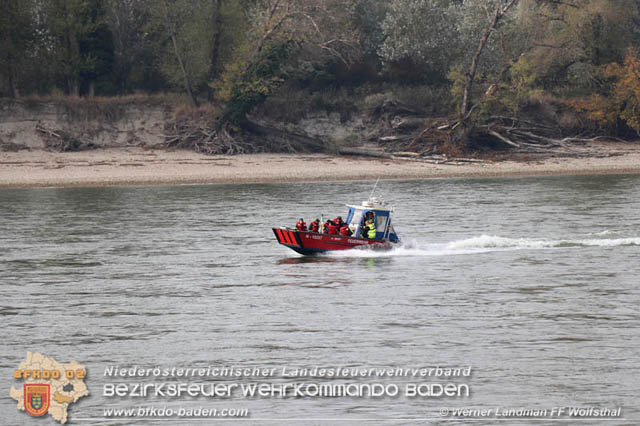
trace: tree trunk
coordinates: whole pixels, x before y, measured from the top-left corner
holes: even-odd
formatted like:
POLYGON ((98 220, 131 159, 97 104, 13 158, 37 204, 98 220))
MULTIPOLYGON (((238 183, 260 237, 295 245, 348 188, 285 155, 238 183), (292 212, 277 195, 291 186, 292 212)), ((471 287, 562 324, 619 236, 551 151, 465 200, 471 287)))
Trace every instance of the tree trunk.
POLYGON ((73 97, 79 97, 80 95, 80 87, 79 78, 76 76, 69 76, 68 81, 69 95, 73 97))
POLYGON ((191 86, 190 80, 187 73, 178 45, 177 38, 175 32, 172 32, 171 37, 174 50, 181 72, 183 76, 185 86, 187 93, 191 100, 193 106, 198 107, 199 105, 197 100, 193 93, 191 86))
POLYGON ((190 80, 188 75, 186 69, 179 47, 177 37, 177 32, 174 24, 169 17, 168 8, 166 0, 163 3, 165 15, 165 19, 170 32, 171 39, 174 50, 175 55, 183 77, 185 88, 194 108, 199 106, 197 99, 194 94, 192 89, 190 80))
POLYGON ((79 66, 81 61, 80 46, 77 34, 71 31, 69 35, 69 44, 71 59, 70 63, 72 64, 70 79, 71 80, 70 91, 72 96, 76 97, 80 97, 80 76, 79 78, 80 71, 79 66))
POLYGON ((95 80, 94 82, 93 80, 89 82, 88 95, 91 98, 95 96, 95 80))
POLYGON ((494 16, 490 24, 486 29, 474 54, 471 66, 469 71, 467 74, 467 81, 464 88, 462 104, 460 110, 460 117, 461 121, 466 121, 471 110, 471 103, 472 89, 481 55, 488 41, 491 34, 496 28, 500 20, 512 5, 518 1, 516 0, 509 0, 504 6, 497 6, 494 16))
POLYGON ((221 12, 222 0, 212 0, 214 3, 214 18, 213 16, 214 30, 212 44, 211 60, 209 70, 209 78, 213 79, 217 76, 218 70, 218 63, 220 54, 220 50, 222 27, 222 17, 221 12))
POLYGON ((17 73, 15 67, 14 67, 10 65, 9 74, 9 81, 12 97, 16 99, 20 98, 20 92, 18 82, 17 73))
MULTIPOLYGON (((222 25, 222 17, 221 12, 222 0, 213 0, 213 15, 212 19, 214 27, 210 65, 209 67, 208 78, 210 82, 214 81, 218 76, 219 68, 218 62, 219 62, 222 25)), ((213 101, 214 95, 213 89, 210 86, 208 91, 209 97, 209 101, 213 101)))

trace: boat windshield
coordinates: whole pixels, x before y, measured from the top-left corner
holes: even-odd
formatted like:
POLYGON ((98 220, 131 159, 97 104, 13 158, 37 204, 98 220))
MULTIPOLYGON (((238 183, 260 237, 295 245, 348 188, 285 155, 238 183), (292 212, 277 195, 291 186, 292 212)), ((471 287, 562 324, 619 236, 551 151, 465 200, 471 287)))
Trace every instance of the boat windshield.
POLYGON ((378 216, 376 219, 376 231, 379 233, 384 233, 386 230, 387 223, 389 217, 387 216, 378 216))
POLYGON ((362 215, 363 211, 354 209, 352 214, 348 215, 350 216, 350 220, 348 221, 348 225, 351 227, 352 224, 355 228, 359 225, 362 215))

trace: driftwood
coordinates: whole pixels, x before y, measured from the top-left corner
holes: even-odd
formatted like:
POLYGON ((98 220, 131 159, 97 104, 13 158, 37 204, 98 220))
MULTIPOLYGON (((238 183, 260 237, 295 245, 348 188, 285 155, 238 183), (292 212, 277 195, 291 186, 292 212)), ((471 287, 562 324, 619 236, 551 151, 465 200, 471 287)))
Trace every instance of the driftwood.
POLYGON ((211 125, 207 125, 194 120, 177 120, 165 126, 165 132, 170 133, 165 136, 164 146, 170 148, 181 148, 192 149, 197 152, 212 155, 227 154, 225 155, 240 154, 253 151, 247 144, 236 141, 225 128, 217 129, 211 125))
POLYGON ((391 127, 396 130, 405 131, 416 129, 423 126, 425 121, 424 117, 395 117, 391 122, 391 127))
POLYGON ((359 156, 375 158, 392 158, 392 154, 383 151, 379 149, 363 147, 352 147, 354 148, 346 147, 340 147, 337 151, 339 155, 355 156, 359 156))
POLYGON ((245 131, 248 131, 253 137, 257 137, 260 143, 265 144, 269 151, 274 152, 280 151, 291 152, 321 152, 326 150, 327 146, 321 139, 316 138, 306 135, 289 131, 285 129, 279 128, 256 122, 252 120, 248 120, 244 127, 245 131))
POLYGON ((228 125, 216 127, 214 120, 207 116, 188 116, 179 118, 165 125, 165 139, 162 145, 169 148, 193 149, 197 152, 212 155, 229 155, 262 152, 320 152, 326 149, 325 143, 319 139, 263 124, 250 120, 245 121, 241 131, 228 125))
POLYGON ((66 131, 57 129, 49 129, 38 123, 35 129, 44 139, 45 148, 51 150, 59 152, 67 152, 95 149, 99 146, 91 142, 82 140, 79 138, 66 131))
POLYGON ((523 126, 514 117, 508 125, 503 124, 498 121, 494 121, 486 125, 479 126, 475 127, 473 136, 476 138, 491 137, 495 140, 517 149, 518 152, 524 153, 574 154, 577 156, 582 154, 589 149, 585 147, 588 143, 600 140, 611 140, 612 138, 601 137, 585 138, 576 136, 572 137, 558 137, 552 134, 552 129, 545 126, 537 126, 532 123, 527 123, 523 126))

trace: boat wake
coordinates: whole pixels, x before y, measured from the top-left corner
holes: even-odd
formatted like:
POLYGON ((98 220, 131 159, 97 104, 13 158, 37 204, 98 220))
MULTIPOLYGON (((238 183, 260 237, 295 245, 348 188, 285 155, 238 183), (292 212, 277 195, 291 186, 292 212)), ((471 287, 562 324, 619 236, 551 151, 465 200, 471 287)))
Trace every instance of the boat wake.
POLYGON ((594 247, 640 246, 640 237, 624 238, 601 238, 612 233, 607 232, 594 235, 600 238, 572 239, 538 239, 522 238, 516 239, 497 236, 484 235, 476 237, 444 243, 435 243, 427 244, 416 241, 410 241, 386 251, 365 249, 340 251, 330 253, 329 256, 336 257, 367 257, 428 256, 436 256, 459 255, 491 252, 496 251, 531 250, 594 247))

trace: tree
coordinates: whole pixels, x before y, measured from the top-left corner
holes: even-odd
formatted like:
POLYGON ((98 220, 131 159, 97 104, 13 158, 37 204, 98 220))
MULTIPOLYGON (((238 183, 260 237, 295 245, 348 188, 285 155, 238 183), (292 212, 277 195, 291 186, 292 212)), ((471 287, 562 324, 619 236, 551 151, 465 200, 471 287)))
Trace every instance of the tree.
POLYGON ((360 48, 366 58, 381 62, 380 51, 382 45, 386 37, 385 31, 383 30, 382 25, 389 10, 389 2, 385 0, 355 0, 351 8, 351 18, 352 24, 358 35, 360 48))
POLYGON ((149 13, 146 8, 145 0, 109 0, 106 19, 112 35, 114 48, 114 58, 113 71, 119 93, 128 93, 136 89, 147 87, 149 74, 154 74, 154 56, 159 48, 144 30, 149 20, 149 13))
POLYGON ((640 135, 640 58, 637 50, 629 48, 622 64, 612 63, 601 66, 598 71, 610 84, 607 90, 601 94, 593 94, 588 97, 571 101, 571 105, 579 112, 585 113, 587 117, 601 126, 616 131, 620 121, 635 130, 636 134, 640 135))
POLYGON ((21 93, 20 86, 25 58, 35 40, 35 32, 32 22, 33 6, 33 2, 29 0, 20 1, 8 0, 0 0, 0 7, 2 11, 0 15, 0 56, 0 74, 7 80, 11 96, 15 98, 19 98, 21 93))
POLYGON ((265 100, 270 93, 284 82, 287 74, 282 71, 288 64, 293 49, 312 51, 315 57, 329 58, 348 64, 357 53, 357 38, 351 26, 348 6, 339 0, 258 0, 247 5, 246 10, 249 26, 246 37, 236 50, 234 59, 227 64, 224 71, 218 80, 212 83, 218 97, 228 103, 224 118, 236 124, 245 123, 246 114, 254 107, 265 100))
POLYGON ((496 31, 500 22, 508 11, 518 0, 507 0, 503 3, 501 0, 495 7, 492 18, 484 31, 472 58, 471 65, 466 75, 466 81, 464 87, 462 101, 460 109, 460 117, 462 121, 467 119, 471 111, 471 102, 472 90, 481 56, 487 44, 492 33, 496 31))
POLYGON ((110 41, 110 30, 105 26, 104 0, 50 0, 42 2, 40 7, 44 17, 44 28, 41 43, 50 43, 58 75, 63 79, 68 93, 74 96, 80 96, 82 77, 88 84, 90 93, 97 76, 109 73, 113 57, 113 47, 110 41))
POLYGON ((179 68, 184 87, 193 105, 198 107, 198 101, 194 93, 192 83, 192 78, 187 70, 188 63, 186 62, 187 58, 186 49, 182 44, 187 42, 182 38, 178 38, 183 34, 179 34, 179 30, 187 26, 190 20, 188 14, 189 10, 185 9, 185 5, 180 2, 172 2, 171 9, 167 0, 162 0, 159 6, 165 29, 168 34, 171 41, 171 45, 177 64, 179 68))
POLYGON ((357 39, 350 22, 349 5, 339 0, 259 0, 249 11, 252 28, 251 35, 255 46, 252 57, 260 53, 265 44, 273 40, 282 40, 303 43, 321 50, 346 63, 350 61, 355 48, 357 39))
POLYGON ((209 79, 217 78, 228 48, 224 42, 228 40, 228 32, 237 31, 238 27, 226 29, 224 25, 228 12, 228 2, 220 0, 187 0, 163 1, 146 0, 150 19, 147 27, 150 34, 161 43, 158 50, 159 68, 169 83, 181 88, 186 92, 194 106, 198 105, 197 94, 206 89, 209 79))
POLYGON ((223 27, 222 26, 223 21, 222 8, 223 0, 212 0, 212 15, 211 20, 213 28, 213 32, 211 46, 211 56, 209 65, 208 78, 210 82, 216 79, 220 70, 220 52, 223 27))
POLYGON ((599 66, 612 62, 622 61, 627 47, 637 42, 639 17, 638 0, 574 0, 552 1, 522 0, 521 5, 521 32, 528 32, 532 49, 528 55, 529 62, 535 64, 536 72, 548 88, 565 85, 591 92, 599 83, 599 66))
POLYGON ((86 61, 87 65, 80 75, 85 89, 89 96, 94 96, 96 91, 96 86, 98 83, 100 92, 112 94, 115 90, 115 84, 113 79, 114 61, 115 63, 113 37, 106 20, 107 10, 105 1, 101 0, 89 0, 88 19, 92 26, 92 28, 87 35, 79 40, 80 54, 86 61))
POLYGON ((460 15, 460 4, 446 0, 395 0, 390 3, 388 12, 381 25, 386 37, 380 48, 379 53, 386 63, 408 59, 413 63, 423 65, 429 73, 433 73, 435 78, 429 78, 425 75, 425 80, 443 80, 450 68, 458 62, 461 56, 461 39, 458 27, 458 22, 460 15))

